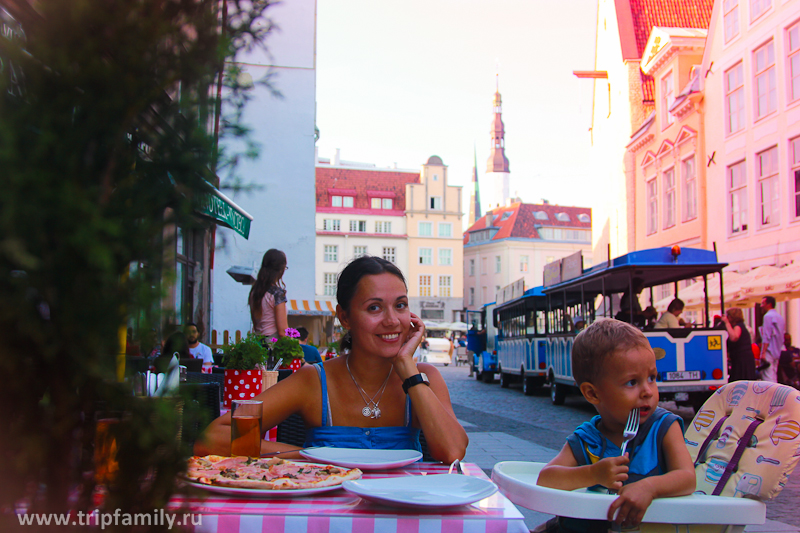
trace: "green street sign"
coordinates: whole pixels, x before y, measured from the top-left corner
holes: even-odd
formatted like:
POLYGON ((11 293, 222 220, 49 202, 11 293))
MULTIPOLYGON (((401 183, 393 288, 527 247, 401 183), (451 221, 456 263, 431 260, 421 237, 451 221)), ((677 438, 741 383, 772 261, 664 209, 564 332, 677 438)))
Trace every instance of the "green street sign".
POLYGON ((200 199, 200 204, 197 211, 213 218, 223 225, 232 229, 247 239, 249 235, 252 216, 247 213, 224 195, 214 188, 213 192, 202 195, 200 199))

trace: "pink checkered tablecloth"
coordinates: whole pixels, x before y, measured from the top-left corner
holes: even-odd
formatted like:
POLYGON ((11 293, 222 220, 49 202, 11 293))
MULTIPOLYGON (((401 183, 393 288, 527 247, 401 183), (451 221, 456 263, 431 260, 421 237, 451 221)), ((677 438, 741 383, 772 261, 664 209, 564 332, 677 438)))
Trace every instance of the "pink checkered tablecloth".
MULTIPOLYGON (((370 503, 344 490, 335 491, 298 498, 248 499, 210 493, 194 497, 176 497, 168 507, 179 513, 186 512, 193 513, 194 531, 200 533, 386 533, 529 533, 520 512, 506 497, 499 493, 471 505, 445 510, 423 510, 392 508, 370 503)), ((364 472, 364 479, 430 474, 446 474, 449 466, 440 464, 416 463, 401 469, 364 472)), ((488 479, 482 470, 475 464, 463 463, 464 474, 488 479)))

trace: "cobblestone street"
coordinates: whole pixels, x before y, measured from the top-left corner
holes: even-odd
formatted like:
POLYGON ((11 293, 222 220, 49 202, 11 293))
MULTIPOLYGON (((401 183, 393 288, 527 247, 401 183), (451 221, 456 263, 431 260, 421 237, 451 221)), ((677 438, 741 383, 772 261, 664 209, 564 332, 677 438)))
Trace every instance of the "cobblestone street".
MULTIPOLYGON (((519 385, 512 385, 507 389, 501 388, 498 383, 486 384, 469 377, 467 366, 438 366, 448 385, 455 413, 464 426, 470 438, 466 460, 478 464, 489 476, 494 463, 501 461, 516 460, 549 461, 563 445, 567 436, 580 424, 596 414, 592 406, 577 396, 568 396, 564 406, 552 406, 547 388, 538 394, 528 397, 523 395, 519 385)), ((778 497, 767 505, 767 525, 747 528, 749 532, 796 531, 800 528, 800 471, 795 470, 787 485, 778 497)), ((550 517, 524 509, 520 509, 526 517, 526 523, 531 529, 550 517)), ((682 416, 688 424, 694 412, 688 408, 676 409, 674 403, 666 402, 661 405, 682 416)))

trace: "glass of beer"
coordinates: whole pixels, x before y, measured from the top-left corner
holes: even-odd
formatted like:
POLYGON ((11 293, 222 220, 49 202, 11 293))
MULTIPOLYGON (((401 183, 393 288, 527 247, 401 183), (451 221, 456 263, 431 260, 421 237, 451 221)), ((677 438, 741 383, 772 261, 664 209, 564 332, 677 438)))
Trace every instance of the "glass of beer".
POLYGON ((119 422, 119 415, 108 413, 98 413, 95 426, 94 458, 95 472, 95 479, 98 484, 107 484, 113 481, 116 475, 118 468, 118 464, 116 459, 117 449, 117 443, 115 438, 112 433, 112 427, 119 422))
POLYGON ((261 452, 262 423, 261 419, 262 409, 262 400, 233 400, 231 411, 232 418, 231 423, 232 432, 231 456, 238 456, 259 457, 261 452))

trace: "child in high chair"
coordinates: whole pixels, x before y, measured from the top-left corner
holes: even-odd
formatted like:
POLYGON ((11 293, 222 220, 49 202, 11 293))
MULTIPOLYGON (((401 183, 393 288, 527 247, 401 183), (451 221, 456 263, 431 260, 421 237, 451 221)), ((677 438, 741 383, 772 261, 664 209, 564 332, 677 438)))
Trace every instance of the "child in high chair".
MULTIPOLYGON (((539 474, 538 485, 565 490, 602 486, 619 493, 609 508, 608 519, 624 527, 637 527, 654 498, 692 494, 695 488, 695 470, 684 440, 682 419, 658 406, 659 396, 656 380, 656 357, 644 334, 632 325, 613 319, 599 319, 579 334, 574 341, 572 356, 573 376, 586 400, 594 405, 599 414, 578 427, 558 454, 539 474), (639 409, 640 423, 638 433, 628 445, 625 456, 620 456, 624 429, 633 409, 639 409)), ((580 520, 560 517, 558 530, 577 532, 607 531, 610 524, 604 521, 580 520)))

